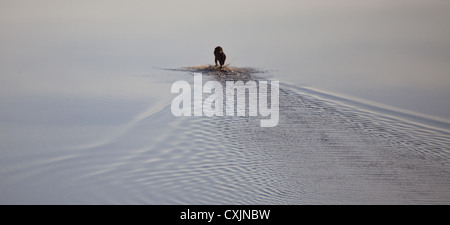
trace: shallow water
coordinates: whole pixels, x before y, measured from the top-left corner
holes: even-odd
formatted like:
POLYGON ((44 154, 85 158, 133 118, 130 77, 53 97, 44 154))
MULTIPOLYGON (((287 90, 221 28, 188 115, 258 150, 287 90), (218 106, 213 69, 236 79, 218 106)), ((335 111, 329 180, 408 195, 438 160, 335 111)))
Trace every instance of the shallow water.
MULTIPOLYGON (((25 102, 15 101, 7 104, 10 114, 3 110, 1 174, 2 204, 189 204, 428 204, 449 203, 449 132, 399 120, 396 115, 382 114, 356 107, 342 104, 330 98, 319 98, 311 93, 283 85, 280 91, 280 124, 273 128, 260 128, 258 117, 173 117, 170 109, 171 95, 167 92, 155 100, 141 100, 137 98, 121 101, 117 98, 87 96, 83 97, 65 96, 35 98, 25 102)), ((170 89, 171 82, 179 78, 192 82, 192 72, 180 71, 154 70, 165 76, 129 76, 125 79, 151 86, 157 79, 159 88, 170 89)), ((204 80, 222 78, 205 74, 204 80)))
POLYGON ((171 1, 143 3, 130 1, 105 4, 101 1, 82 4, 6 1, 0 9, 1 49, 0 80, 0 204, 446 204, 450 202, 449 148, 450 144, 449 59, 450 37, 446 28, 450 8, 447 2, 435 1, 417 1, 366 3, 343 1, 338 4, 294 1, 273 2, 231 1, 221 5, 221 10, 210 11, 209 1, 177 2, 178 8, 171 1), (192 81, 194 71, 204 73, 204 81, 211 79, 222 81, 231 77, 192 66, 213 63, 213 48, 219 44, 223 46, 231 68, 241 68, 240 80, 280 80, 280 122, 275 128, 260 128, 258 117, 174 117, 169 107, 175 95, 170 93, 171 84, 178 80, 192 81), (260 73, 248 75, 252 66, 260 73))

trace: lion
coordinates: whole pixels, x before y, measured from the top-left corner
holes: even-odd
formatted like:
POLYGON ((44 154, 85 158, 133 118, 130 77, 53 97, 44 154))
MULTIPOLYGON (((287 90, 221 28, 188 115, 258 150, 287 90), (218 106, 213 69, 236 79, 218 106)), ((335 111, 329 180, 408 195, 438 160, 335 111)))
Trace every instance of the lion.
POLYGON ((226 56, 224 52, 223 51, 222 47, 218 46, 217 46, 214 51, 215 59, 215 65, 217 66, 219 61, 220 65, 220 68, 222 68, 225 62, 226 58, 226 56))

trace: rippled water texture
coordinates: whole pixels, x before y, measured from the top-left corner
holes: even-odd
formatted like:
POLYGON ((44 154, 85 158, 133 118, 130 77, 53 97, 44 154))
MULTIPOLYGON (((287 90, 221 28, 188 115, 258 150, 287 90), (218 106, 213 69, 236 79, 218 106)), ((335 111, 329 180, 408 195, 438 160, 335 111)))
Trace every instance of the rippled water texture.
POLYGON ((450 164, 449 39, 448 27, 450 4, 443 1, 377 1, 372 3, 348 0, 337 3, 317 1, 230 1, 213 4, 209 1, 121 1, 58 2, 46 1, 2 1, 0 9, 0 172, 0 204, 450 204, 450 164), (261 117, 218 116, 214 117, 173 117, 170 104, 177 94, 171 94, 171 84, 180 80, 193 84, 193 73, 203 73, 203 81, 280 81, 279 124, 270 128, 260 127, 261 117), (227 55, 226 66, 220 70, 213 66, 213 50, 219 44, 227 55))
MULTIPOLYGON (((116 99, 108 103, 107 99, 91 99, 96 104, 89 104, 89 99, 76 100, 72 99, 67 103, 57 102, 70 99, 51 99, 41 100, 39 105, 26 102, 16 110, 31 110, 37 114, 50 114, 45 111, 51 108, 53 119, 35 115, 33 120, 44 119, 43 124, 33 124, 28 121, 22 126, 11 125, 2 127, 2 150, 2 203, 59 203, 63 204, 88 203, 129 204, 365 204, 432 204, 449 202, 449 133, 438 129, 427 128, 403 121, 388 115, 378 114, 316 97, 309 93, 281 86, 280 95, 280 124, 273 128, 260 128, 258 117, 173 117, 170 111, 170 100, 162 98, 162 103, 152 102, 148 108, 144 102, 130 101, 122 103, 116 99), (93 121, 83 120, 87 124, 73 123, 73 119, 66 118, 59 121, 53 117, 67 116, 66 108, 54 112, 56 105, 73 108, 84 108, 83 104, 88 104, 89 110, 84 113, 80 112, 75 118, 93 118, 98 107, 100 112, 111 110, 93 121), (65 124, 66 119, 72 123, 65 124)), ((171 72, 165 71, 165 77, 180 76, 192 83, 192 72, 181 71, 171 72)), ((150 78, 146 76, 126 78, 144 83, 150 78)), ((205 80, 224 78, 216 74, 206 73, 205 80)), ((228 80, 243 76, 228 74, 228 80)), ((162 80, 160 86, 171 86, 162 80)), ((259 79, 248 74, 244 76, 259 79)))

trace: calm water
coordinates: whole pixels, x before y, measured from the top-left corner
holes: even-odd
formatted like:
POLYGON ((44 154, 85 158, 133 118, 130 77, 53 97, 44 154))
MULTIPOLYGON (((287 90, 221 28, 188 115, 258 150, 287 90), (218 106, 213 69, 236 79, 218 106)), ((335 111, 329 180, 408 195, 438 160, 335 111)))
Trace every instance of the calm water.
POLYGON ((450 16, 450 3, 443 1, 379 1, 372 3, 348 0, 330 3, 323 1, 232 1, 212 3, 208 1, 121 2, 99 1, 71 2, 55 1, 2 1, 0 9, 0 138, 0 204, 29 203, 184 204, 291 204, 314 203, 448 203, 450 189, 449 163, 450 77, 450 32, 446 29, 450 16), (177 80, 192 81, 192 73, 160 69, 213 63, 213 48, 220 44, 227 54, 227 62, 233 66, 252 67, 268 71, 257 75, 259 79, 279 80, 282 85, 280 100, 280 125, 273 129, 260 129, 254 118, 226 117, 222 118, 186 117, 174 118, 170 111, 170 85, 177 80))

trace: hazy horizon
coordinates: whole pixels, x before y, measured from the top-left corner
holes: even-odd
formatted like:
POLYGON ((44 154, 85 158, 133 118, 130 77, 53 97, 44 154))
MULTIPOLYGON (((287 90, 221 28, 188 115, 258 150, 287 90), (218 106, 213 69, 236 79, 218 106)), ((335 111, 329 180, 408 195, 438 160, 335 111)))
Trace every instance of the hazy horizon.
POLYGON ((0 10, 1 48, 1 96, 25 92, 29 89, 54 87, 70 81, 73 89, 85 82, 84 78, 120 75, 133 75, 150 74, 154 68, 212 64, 212 49, 221 44, 228 56, 227 62, 237 66, 251 66, 275 71, 278 79, 302 85, 354 96, 409 110, 450 119, 450 62, 450 31, 446 29, 450 16, 450 3, 443 1, 345 1, 279 1, 275 3, 268 1, 144 1, 2 1, 0 10))

